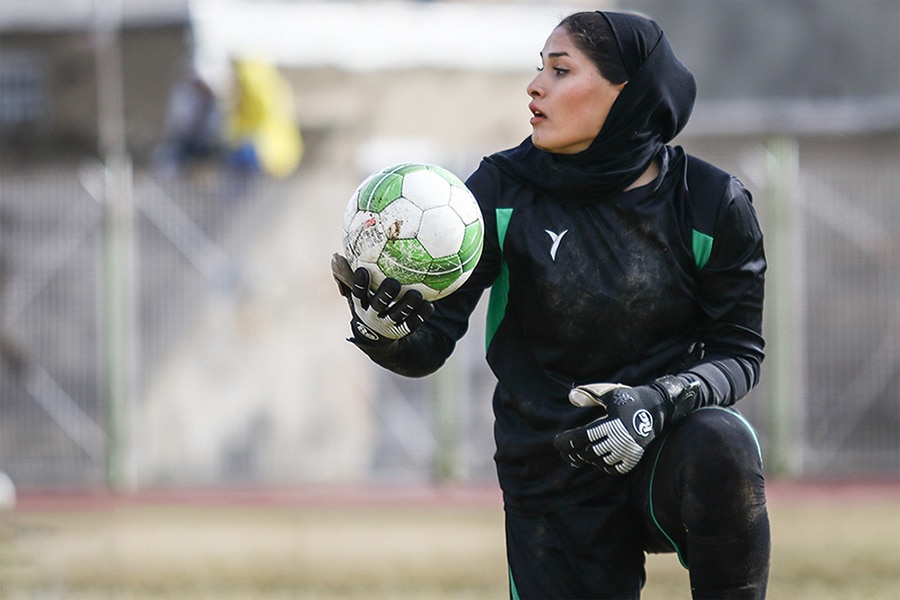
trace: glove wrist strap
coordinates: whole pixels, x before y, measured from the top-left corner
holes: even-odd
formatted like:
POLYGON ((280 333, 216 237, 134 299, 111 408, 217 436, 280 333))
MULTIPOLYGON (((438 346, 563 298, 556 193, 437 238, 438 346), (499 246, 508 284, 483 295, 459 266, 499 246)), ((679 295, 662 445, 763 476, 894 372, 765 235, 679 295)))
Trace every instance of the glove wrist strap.
POLYGON ((652 385, 656 389, 663 395, 667 407, 668 417, 673 424, 694 410, 700 385, 698 381, 688 381, 683 378, 672 375, 666 375, 655 380, 652 385))
POLYGON ((347 341, 352 343, 372 359, 377 361, 382 360, 394 354, 397 350, 398 340, 394 340, 384 339, 378 342, 374 342, 357 336, 347 338, 347 341))

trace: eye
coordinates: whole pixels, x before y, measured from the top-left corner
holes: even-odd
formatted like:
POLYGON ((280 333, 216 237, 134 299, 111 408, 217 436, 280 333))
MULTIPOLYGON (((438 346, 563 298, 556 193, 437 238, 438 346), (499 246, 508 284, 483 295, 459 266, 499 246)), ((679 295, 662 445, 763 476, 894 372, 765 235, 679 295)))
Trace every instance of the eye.
MULTIPOLYGON (((556 75, 560 77, 567 74, 571 71, 565 68, 559 67, 553 67, 552 69, 556 75)), ((545 69, 542 65, 535 68, 537 72, 541 72, 545 69)))

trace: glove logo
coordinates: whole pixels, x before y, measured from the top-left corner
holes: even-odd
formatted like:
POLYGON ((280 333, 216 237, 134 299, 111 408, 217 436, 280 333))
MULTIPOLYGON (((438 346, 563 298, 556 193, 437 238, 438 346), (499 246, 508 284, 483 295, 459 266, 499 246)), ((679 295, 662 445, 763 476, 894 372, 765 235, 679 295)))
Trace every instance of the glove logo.
POLYGON ((645 409, 641 409, 633 414, 633 427, 636 433, 642 437, 649 437, 653 432, 653 418, 650 412, 645 409))
POLYGON ((368 328, 361 322, 357 321, 355 325, 357 332, 364 337, 374 342, 380 341, 380 336, 379 336, 368 328))
POLYGON ((635 401, 634 396, 626 389, 617 389, 613 395, 613 404, 620 407, 631 403, 635 401))

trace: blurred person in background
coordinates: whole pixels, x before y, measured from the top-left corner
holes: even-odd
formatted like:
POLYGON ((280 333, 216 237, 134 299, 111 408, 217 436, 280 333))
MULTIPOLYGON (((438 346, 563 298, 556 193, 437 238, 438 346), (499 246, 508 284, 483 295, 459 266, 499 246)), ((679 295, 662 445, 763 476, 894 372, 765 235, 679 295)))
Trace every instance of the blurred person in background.
POLYGON ((166 111, 163 140, 154 157, 155 167, 163 176, 170 177, 201 164, 206 164, 219 159, 222 148, 221 132, 223 116, 220 96, 198 66, 192 56, 180 64, 170 91, 166 111))
POLYGON ((768 580, 770 539, 761 454, 754 430, 732 406, 757 384, 763 359, 762 316, 765 262, 762 236, 749 193, 735 177, 668 144, 686 125, 697 94, 693 76, 676 57, 660 27, 651 19, 624 13, 581 12, 563 19, 547 38, 537 76, 528 86, 533 134, 518 147, 486 157, 466 182, 480 203, 486 227, 484 252, 473 274, 456 293, 431 303, 389 279, 373 290, 365 268, 352 273, 346 260, 337 254, 331 267, 351 310, 351 331, 390 320, 392 335, 350 339, 377 364, 402 375, 420 377, 436 371, 451 354, 484 290, 490 287, 487 360, 498 381, 494 395, 496 466, 504 500, 511 598, 638 598, 645 580, 645 552, 675 552, 689 573, 694 598, 764 598, 768 580))
POLYGON ((304 149, 303 138, 294 117, 293 91, 276 66, 267 61, 257 58, 242 58, 234 62, 234 101, 228 113, 225 125, 225 138, 228 150, 228 164, 236 170, 249 173, 260 172, 277 177, 284 177, 292 173, 300 163, 304 149))

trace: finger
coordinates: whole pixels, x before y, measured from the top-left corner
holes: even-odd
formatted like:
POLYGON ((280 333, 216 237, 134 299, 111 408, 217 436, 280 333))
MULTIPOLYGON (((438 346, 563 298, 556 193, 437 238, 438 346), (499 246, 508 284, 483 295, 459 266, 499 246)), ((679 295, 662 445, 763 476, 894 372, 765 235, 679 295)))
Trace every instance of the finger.
POLYGON ((414 331, 426 320, 433 314, 434 310, 433 304, 430 301, 424 300, 418 304, 415 309, 406 320, 406 322, 410 332, 414 331))
POLYGON ((409 290, 387 311, 387 316, 398 324, 407 320, 417 307, 423 300, 422 294, 417 290, 409 290))
POLYGON ((368 308, 369 302, 369 295, 370 275, 367 269, 360 267, 353 274, 351 287, 352 295, 360 301, 363 309, 368 308))
POLYGON ((569 463, 571 467, 578 468, 582 467, 587 464, 580 453, 574 446, 571 439, 570 432, 568 431, 557 435, 554 439, 554 446, 563 460, 569 463))
POLYGON ((564 455, 561 457, 565 460, 567 460, 570 465, 575 468, 582 468, 590 464, 589 462, 585 460, 579 453, 573 453, 575 454, 564 455))
POLYGON ((584 448, 585 460, 594 464, 598 464, 598 460, 609 454, 608 449, 608 443, 609 439, 605 429, 602 425, 604 421, 598 420, 576 431, 579 436, 574 443, 579 447, 584 448))
POLYGON ((599 383, 575 387, 570 391, 568 397, 571 404, 579 407, 598 406, 607 407, 607 403, 605 398, 609 393, 626 386, 615 383, 599 383))
POLYGON ((387 311, 399 294, 401 289, 400 283, 396 280, 392 278, 386 278, 380 285, 372 298, 371 303, 372 308, 377 312, 380 317, 384 317, 387 313, 387 311))
POLYGON ((341 296, 346 298, 350 298, 352 293, 350 288, 341 281, 339 279, 335 278, 338 290, 341 296))
POLYGON ((593 463, 599 465, 604 465, 615 466, 615 464, 619 462, 619 458, 613 456, 612 450, 609 446, 608 439, 605 438, 591 448, 591 458, 593 463))
POLYGON ((567 456, 578 455, 580 456, 591 444, 587 434, 586 428, 580 427, 565 431, 557 435, 554 440, 554 447, 561 453, 567 456))
POLYGON ((567 459, 571 466, 577 468, 581 468, 587 466, 596 466, 594 463, 594 458, 589 448, 585 448, 580 451, 573 451, 568 454, 564 454, 562 458, 567 459))
POLYGON ((331 268, 333 276, 338 285, 339 292, 344 296, 350 295, 353 282, 353 273, 349 263, 345 257, 337 253, 332 256, 331 263, 331 268))
POLYGON ((567 430, 555 436, 553 444, 557 451, 564 454, 567 454, 575 448, 572 439, 572 430, 567 430))
POLYGON ((432 303, 424 299, 420 291, 416 290, 408 290, 395 304, 388 312, 388 315, 396 324, 405 323, 411 332, 418 328, 434 311, 434 307, 432 303))

